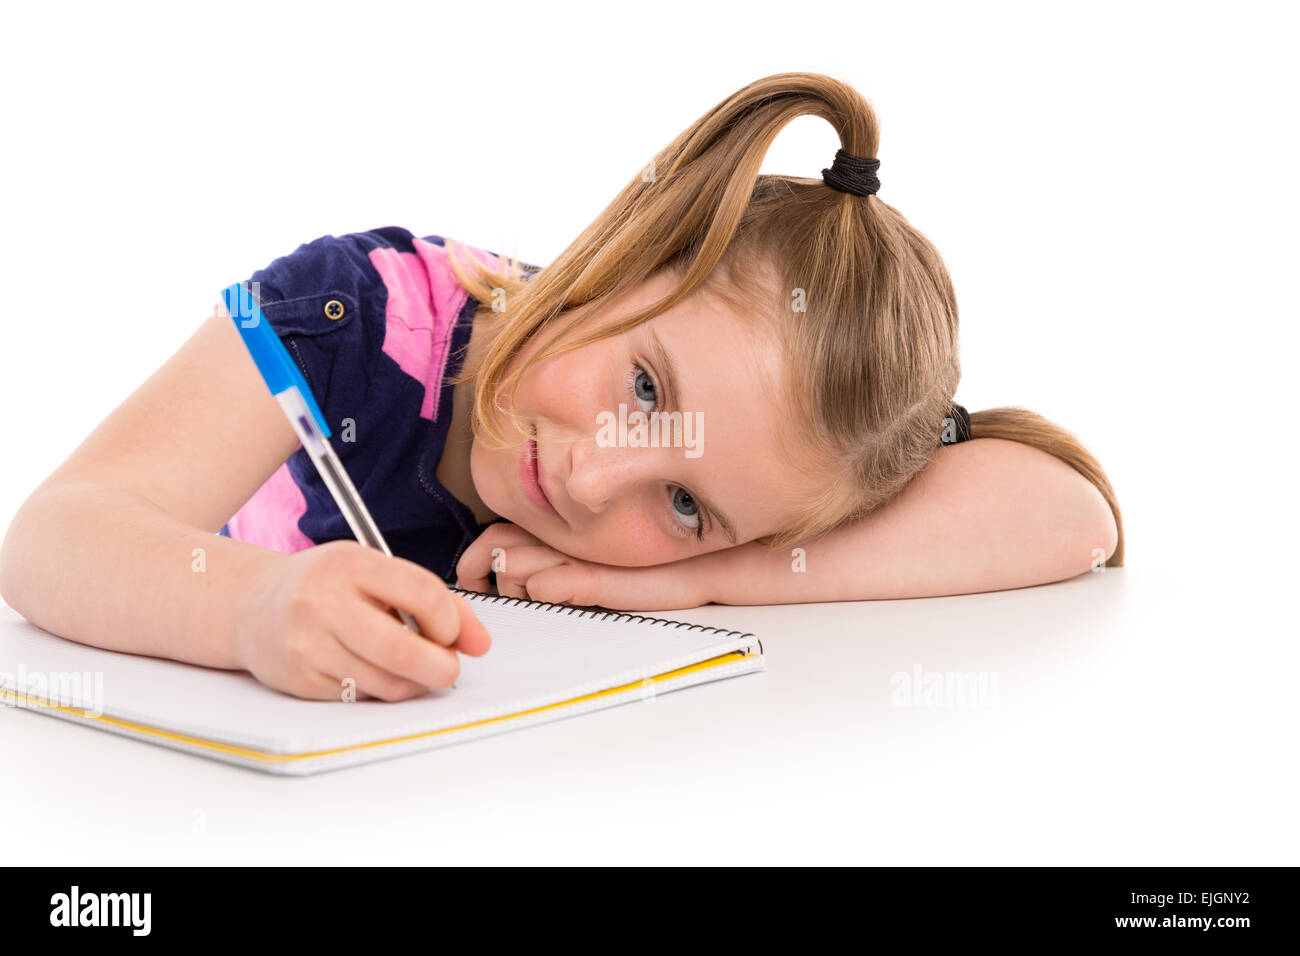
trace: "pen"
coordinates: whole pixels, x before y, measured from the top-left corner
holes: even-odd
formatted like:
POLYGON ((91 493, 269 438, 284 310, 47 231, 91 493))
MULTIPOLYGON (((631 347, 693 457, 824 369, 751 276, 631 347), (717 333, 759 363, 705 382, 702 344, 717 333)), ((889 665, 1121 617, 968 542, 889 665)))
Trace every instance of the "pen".
MULTIPOLYGON (((272 395, 277 400, 359 543, 392 557, 392 553, 329 441, 331 431, 305 380, 269 322, 265 320, 256 297, 241 283, 236 282, 222 291, 225 307, 272 395)), ((420 633, 417 623, 406 610, 396 609, 405 626, 416 634, 420 633)))

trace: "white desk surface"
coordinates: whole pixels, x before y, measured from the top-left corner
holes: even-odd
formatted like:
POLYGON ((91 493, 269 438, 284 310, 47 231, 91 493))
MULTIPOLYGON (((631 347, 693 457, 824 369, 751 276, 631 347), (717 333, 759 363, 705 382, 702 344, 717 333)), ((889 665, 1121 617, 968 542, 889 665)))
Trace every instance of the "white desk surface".
POLYGON ((0 707, 0 747, 6 770, 0 805, 9 864, 466 863, 761 863, 1227 865, 1297 862, 1296 635, 1291 593, 1223 568, 1105 570, 1053 586, 944 599, 761 607, 708 607, 659 615, 757 632, 764 640, 768 671, 453 747, 306 778, 275 777, 78 726, 19 708, 0 707), (897 673, 916 674, 985 674, 986 698, 963 706, 899 706, 897 673))

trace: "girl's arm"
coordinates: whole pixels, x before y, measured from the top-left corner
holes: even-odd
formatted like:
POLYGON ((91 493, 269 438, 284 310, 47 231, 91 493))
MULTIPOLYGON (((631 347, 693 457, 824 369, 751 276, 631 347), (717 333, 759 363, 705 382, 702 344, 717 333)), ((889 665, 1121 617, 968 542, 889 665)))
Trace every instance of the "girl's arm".
POLYGON ((1117 545, 1117 526, 1109 506, 1091 482, 1055 456, 1021 443, 997 439, 978 439, 941 448, 933 462, 892 502, 865 518, 802 545, 802 555, 789 550, 774 552, 753 543, 719 552, 707 575, 710 600, 725 604, 783 603, 927 597, 1020 588, 1063 580, 1105 563, 1117 545))
POLYGON ((456 650, 481 655, 489 639, 463 598, 452 596, 438 576, 414 563, 348 542, 334 542, 288 556, 214 533, 294 451, 298 440, 252 363, 221 303, 176 354, 112 413, 22 505, 0 547, 0 597, 30 621, 54 633, 88 644, 217 667, 247 669, 268 685, 305 697, 339 698, 341 679, 352 678, 361 695, 399 699, 451 684, 459 669, 456 650), (414 614, 426 639, 404 629, 384 608, 400 607, 414 614))
POLYGON ((240 603, 276 553, 214 534, 294 450, 297 438, 246 355, 230 317, 214 312, 167 363, 116 408, 52 475, 33 492, 14 517, 0 551, 0 594, 11 607, 48 631, 100 647, 173 658, 220 668, 238 667, 233 640, 237 620, 245 612, 240 603))
POLYGON ((1022 443, 997 439, 977 439, 941 448, 932 463, 895 499, 872 515, 794 548, 774 552, 754 542, 659 566, 628 568, 581 562, 555 552, 513 525, 493 525, 464 553, 459 571, 467 587, 485 591, 492 548, 501 548, 505 572, 496 575, 502 593, 548 601, 621 609, 656 610, 693 607, 710 602, 739 605, 927 597, 1017 588, 1063 580, 1103 564, 1118 544, 1116 522, 1104 498, 1089 481, 1057 457, 1022 443))

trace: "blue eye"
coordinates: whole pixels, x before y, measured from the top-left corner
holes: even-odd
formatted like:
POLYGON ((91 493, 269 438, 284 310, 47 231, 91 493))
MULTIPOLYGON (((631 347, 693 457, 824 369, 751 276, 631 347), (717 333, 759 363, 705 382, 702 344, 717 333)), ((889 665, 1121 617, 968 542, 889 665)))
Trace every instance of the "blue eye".
POLYGON ((649 402, 650 408, 641 408, 644 412, 648 413, 653 410, 657 403, 657 391, 652 378, 644 369, 634 365, 632 369, 635 373, 632 384, 632 390, 637 402, 649 402))
POLYGON ((673 509, 683 527, 696 531, 699 538, 700 518, 698 505, 692 496, 684 488, 676 487, 673 496, 673 509))
MULTIPOLYGON (((702 521, 700 506, 689 492, 679 486, 669 485, 672 492, 671 503, 676 526, 683 534, 702 540, 706 529, 702 521)), ((651 375, 638 364, 634 363, 630 366, 627 378, 627 386, 643 412, 648 415, 655 410, 658 404, 657 388, 651 375)))

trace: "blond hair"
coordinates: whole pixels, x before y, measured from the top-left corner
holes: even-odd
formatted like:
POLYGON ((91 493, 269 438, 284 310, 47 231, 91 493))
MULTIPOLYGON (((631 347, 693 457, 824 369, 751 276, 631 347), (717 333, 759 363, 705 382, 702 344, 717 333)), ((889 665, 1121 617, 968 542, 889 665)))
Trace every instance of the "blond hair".
MULTIPOLYGON (((528 367, 547 356, 631 329, 700 290, 719 294, 743 310, 768 319, 783 344, 788 379, 789 463, 806 479, 787 526, 761 540, 773 549, 808 539, 868 514, 895 497, 934 458, 959 379, 957 302, 948 272, 934 246, 896 210, 879 198, 834 191, 819 178, 758 174, 767 150, 781 129, 798 116, 816 115, 833 124, 845 153, 876 158, 880 133, 874 110, 854 88, 827 75, 799 72, 766 76, 726 98, 665 147, 554 261, 526 279, 517 260, 502 260, 496 270, 471 257, 467 267, 450 257, 455 274, 480 304, 475 320, 493 324, 493 339, 476 365, 467 362, 456 380, 476 382, 470 422, 477 438, 507 443, 493 410, 513 418, 513 387, 528 367), (673 277, 677 286, 668 296, 617 323, 595 328, 585 319, 646 279, 661 274, 673 277), (542 329, 555 333, 548 345, 507 375, 508 365, 542 329), (511 407, 503 409, 499 397, 509 388, 511 407)), ((1108 565, 1122 565, 1124 545, 1119 503, 1101 466, 1072 434, 1024 408, 997 408, 971 413, 972 438, 1003 438, 1031 445, 1063 459, 1097 487, 1115 515, 1120 537, 1108 565)))

